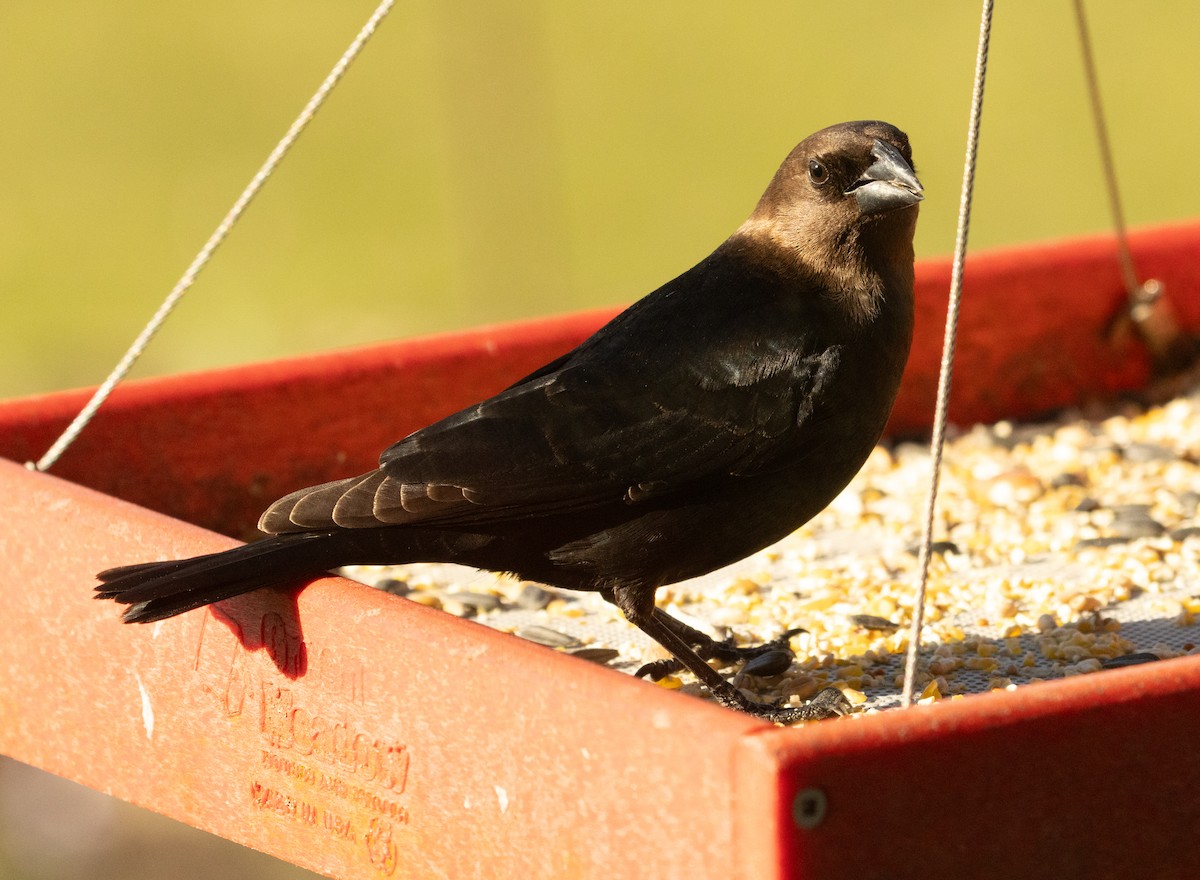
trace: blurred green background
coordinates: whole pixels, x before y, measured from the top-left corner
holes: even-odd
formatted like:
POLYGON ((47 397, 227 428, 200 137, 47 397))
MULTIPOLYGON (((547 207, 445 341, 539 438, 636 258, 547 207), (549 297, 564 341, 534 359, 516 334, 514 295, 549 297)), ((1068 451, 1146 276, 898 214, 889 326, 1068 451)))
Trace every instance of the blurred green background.
MULTIPOLYGON (((919 256, 946 255, 952 248, 979 12, 978 4, 946 0, 909 4, 609 2, 589 3, 401 2, 135 371, 139 375, 198 369, 634 300, 703 257, 744 219, 787 150, 814 129, 852 118, 885 118, 910 132, 927 194, 917 241, 919 256)), ((213 0, 197 5, 127 0, 3 1, 0 11, 0 397, 98 383, 155 308, 373 8, 374 0, 213 0)), ((1106 230, 1110 224, 1069 1, 998 4, 971 241, 977 248, 1106 230)), ((1110 0, 1090 3, 1091 25, 1128 220, 1133 226, 1200 216, 1196 155, 1200 144, 1200 3, 1168 0, 1135 6, 1110 0)), ((0 763, 0 877, 299 877, 299 871, 9 762, 0 763)))
MULTIPOLYGON (((790 146, 818 127, 851 118, 884 117, 910 132, 928 195, 917 237, 920 256, 946 254, 952 249, 979 5, 938 0, 917 5, 780 3, 436 3, 418 0, 399 5, 136 370, 138 375, 189 370, 633 300, 703 257, 744 218, 790 146)), ((56 4, 6 0, 0 7, 0 309, 0 397, 98 383, 154 309, 369 13, 374 3, 265 0, 195 4, 81 0, 56 4)), ((1109 223, 1069 2, 1001 4, 996 19, 971 245, 975 248, 1107 229, 1109 223)), ((1200 139, 1200 3, 1165 0, 1152 4, 1091 3, 1091 22, 1129 221, 1144 224, 1200 214, 1194 159, 1200 139)))

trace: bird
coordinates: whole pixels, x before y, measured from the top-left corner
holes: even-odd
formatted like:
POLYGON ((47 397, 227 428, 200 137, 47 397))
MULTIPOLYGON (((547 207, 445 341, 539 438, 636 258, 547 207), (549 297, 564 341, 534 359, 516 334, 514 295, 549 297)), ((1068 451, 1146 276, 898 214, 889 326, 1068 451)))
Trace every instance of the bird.
MULTIPOLYGON (((765 646, 742 648, 716 642, 655 606, 657 588, 713 571, 777 542, 821 511, 846 487, 881 437, 899 388, 913 333, 914 233, 922 194, 907 134, 887 122, 868 120, 835 124, 806 137, 787 155, 749 217, 705 259, 627 308, 574 348, 504 390, 401 439, 382 453, 375 471, 294 491, 263 512, 258 528, 269 536, 236 548, 193 558, 126 565, 100 572, 95 597, 125 604, 124 622, 156 621, 263 587, 297 587, 343 565, 448 561, 561 588, 597 592, 670 653, 669 667, 690 669, 719 704, 783 724, 846 712, 841 693, 831 688, 800 707, 753 701, 704 660, 746 658, 785 642, 795 629, 765 646)), ((666 668, 661 661, 638 672, 658 676, 666 668)))

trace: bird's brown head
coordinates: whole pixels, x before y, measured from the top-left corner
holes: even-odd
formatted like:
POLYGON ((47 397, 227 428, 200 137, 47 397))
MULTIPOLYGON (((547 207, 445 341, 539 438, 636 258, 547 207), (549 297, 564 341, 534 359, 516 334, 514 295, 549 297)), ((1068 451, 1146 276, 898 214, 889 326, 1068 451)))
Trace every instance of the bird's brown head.
POLYGON ((878 299, 897 273, 907 273, 911 290, 914 230, 923 189, 915 174, 908 135, 883 121, 855 121, 828 127, 811 135, 794 148, 782 164, 752 214, 732 239, 771 255, 802 274, 813 276, 827 289, 844 298, 855 318, 865 320, 878 312, 878 299))

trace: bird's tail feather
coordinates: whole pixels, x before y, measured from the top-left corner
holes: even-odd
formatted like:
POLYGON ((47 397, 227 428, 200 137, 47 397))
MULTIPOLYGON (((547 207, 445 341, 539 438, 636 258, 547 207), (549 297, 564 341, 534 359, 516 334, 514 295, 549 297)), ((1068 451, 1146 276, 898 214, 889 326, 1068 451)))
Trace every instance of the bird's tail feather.
POLYGON ((121 617, 126 622, 152 622, 263 587, 298 585, 344 563, 336 536, 329 533, 302 533, 276 536, 229 550, 182 560, 143 563, 112 568, 96 575, 101 582, 96 588, 96 599, 111 599, 129 606, 121 617))

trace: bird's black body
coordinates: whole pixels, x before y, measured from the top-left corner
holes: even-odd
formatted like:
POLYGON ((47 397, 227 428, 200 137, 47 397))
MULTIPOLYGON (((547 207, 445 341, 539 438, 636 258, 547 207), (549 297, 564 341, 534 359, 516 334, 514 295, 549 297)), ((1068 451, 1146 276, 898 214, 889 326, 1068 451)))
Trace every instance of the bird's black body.
POLYGON ((749 705, 691 650, 699 638, 652 606, 655 588, 729 564, 785 536, 825 507, 857 472, 882 432, 898 388, 912 334, 912 238, 919 192, 905 135, 883 123, 849 123, 819 132, 795 148, 748 221, 704 261, 630 307, 578 347, 497 395, 412 434, 383 453, 378 471, 294 493, 269 508, 259 526, 276 537, 197 560, 134 565, 101 573, 100 595, 128 604, 127 621, 158 619, 263 586, 298 584, 340 564, 433 561, 460 563, 571 589, 600 591, 714 688, 721 701, 781 719, 791 712, 749 705))

